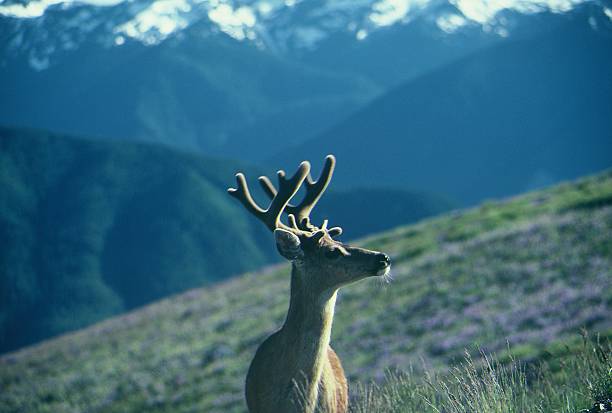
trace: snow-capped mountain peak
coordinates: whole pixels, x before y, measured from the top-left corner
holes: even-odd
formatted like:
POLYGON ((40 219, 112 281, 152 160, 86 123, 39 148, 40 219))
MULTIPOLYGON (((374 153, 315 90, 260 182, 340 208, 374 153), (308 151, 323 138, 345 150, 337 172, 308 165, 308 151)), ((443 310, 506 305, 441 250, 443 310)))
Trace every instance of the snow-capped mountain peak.
MULTIPOLYGON (((282 53, 288 50, 313 50, 324 40, 337 33, 344 33, 354 37, 356 41, 363 41, 374 33, 398 25, 406 25, 425 15, 432 22, 435 29, 447 33, 453 33, 467 26, 480 26, 501 36, 508 36, 509 30, 504 19, 498 17, 505 9, 528 15, 544 11, 563 13, 588 0, 315 0, 56 0, 12 1, 0 1, 0 17, 8 44, 4 44, 5 54, 28 54, 32 68, 43 70, 51 64, 55 52, 75 49, 86 40, 94 40, 108 47, 119 47, 132 40, 147 45, 156 45, 197 23, 208 29, 208 34, 223 33, 239 41, 251 42, 258 47, 282 53)), ((612 19, 612 10, 604 7, 607 15, 612 19)))

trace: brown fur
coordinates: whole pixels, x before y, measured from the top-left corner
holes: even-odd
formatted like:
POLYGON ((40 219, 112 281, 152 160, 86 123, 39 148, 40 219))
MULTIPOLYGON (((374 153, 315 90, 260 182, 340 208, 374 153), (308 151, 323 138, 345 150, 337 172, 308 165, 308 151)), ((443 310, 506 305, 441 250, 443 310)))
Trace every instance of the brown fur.
POLYGON ((348 408, 348 386, 344 371, 339 358, 331 347, 328 347, 328 356, 337 385, 336 390, 337 412, 346 412, 348 408))
MULTIPOLYGON (((279 400, 271 389, 289 382, 288 374, 280 374, 274 378, 270 373, 271 368, 262 361, 273 359, 276 355, 274 344, 278 342, 278 337, 271 336, 258 350, 249 370, 246 382, 246 399, 249 412, 273 412, 282 405, 285 412, 304 411, 299 409, 305 407, 302 392, 298 391, 293 395, 286 397, 286 404, 279 400), (263 376, 269 379, 265 382, 259 381, 256 377, 263 376)), ((324 410, 316 410, 322 413, 346 413, 348 409, 348 384, 340 360, 332 348, 329 345, 324 369, 319 387, 319 392, 317 403, 320 409, 325 405, 325 399, 329 398, 333 402, 324 410)), ((294 387, 286 386, 287 394, 294 390, 294 387)), ((287 353, 287 362, 291 358, 287 353)), ((291 363, 281 363, 285 365, 291 363)))
POLYGON ((341 244, 326 235, 318 240, 303 239, 299 246, 305 251, 303 257, 294 261, 292 270, 290 303, 288 313, 283 327, 264 341, 257 351, 249 369, 246 382, 246 399, 250 413, 346 413, 348 409, 348 390, 347 381, 339 358, 329 345, 330 341, 337 292, 340 287, 368 276, 379 275, 388 268, 388 258, 383 254, 341 244), (330 259, 329 251, 340 248, 342 254, 330 259))
POLYGON ((348 246, 332 239, 343 232, 339 227, 327 229, 327 220, 319 228, 312 225, 309 218, 310 213, 329 183, 335 166, 335 156, 328 155, 319 179, 315 182, 310 175, 310 163, 302 162, 293 176, 288 179, 283 171, 278 172, 279 185, 277 190, 267 177, 260 177, 259 182, 271 200, 267 209, 260 208, 250 194, 244 174, 236 174, 237 188, 229 188, 228 193, 236 198, 274 233, 278 251, 292 263, 291 292, 289 309, 283 327, 264 341, 257 351, 248 372, 246 382, 246 399, 249 413, 346 413, 348 409, 348 390, 346 378, 339 358, 329 345, 337 293, 341 287, 370 276, 386 276, 390 267, 390 260, 386 254, 348 246), (295 205, 288 203, 305 181, 306 194, 300 203, 295 205), (285 209, 288 215, 289 225, 282 223, 280 218, 285 209))

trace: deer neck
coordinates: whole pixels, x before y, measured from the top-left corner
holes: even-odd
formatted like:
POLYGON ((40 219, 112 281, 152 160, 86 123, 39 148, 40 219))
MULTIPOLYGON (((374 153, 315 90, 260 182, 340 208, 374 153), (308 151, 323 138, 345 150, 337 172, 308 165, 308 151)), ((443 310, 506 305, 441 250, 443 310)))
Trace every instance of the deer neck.
POLYGON ((287 351, 292 353, 291 359, 294 365, 289 367, 303 377, 295 377, 299 384, 305 387, 303 396, 307 396, 309 403, 316 401, 319 382, 325 366, 328 361, 328 348, 330 341, 337 290, 315 295, 301 281, 308 278, 308 274, 302 274, 303 269, 294 264, 292 271, 290 304, 286 320, 282 330, 287 351))

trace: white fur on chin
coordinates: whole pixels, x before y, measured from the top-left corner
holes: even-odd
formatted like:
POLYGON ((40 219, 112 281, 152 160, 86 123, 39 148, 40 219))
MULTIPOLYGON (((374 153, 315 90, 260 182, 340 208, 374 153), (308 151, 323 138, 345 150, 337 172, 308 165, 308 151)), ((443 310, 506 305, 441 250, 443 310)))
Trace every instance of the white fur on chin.
POLYGON ((390 266, 386 266, 386 267, 378 271, 376 275, 379 276, 387 276, 389 274, 390 270, 390 266))

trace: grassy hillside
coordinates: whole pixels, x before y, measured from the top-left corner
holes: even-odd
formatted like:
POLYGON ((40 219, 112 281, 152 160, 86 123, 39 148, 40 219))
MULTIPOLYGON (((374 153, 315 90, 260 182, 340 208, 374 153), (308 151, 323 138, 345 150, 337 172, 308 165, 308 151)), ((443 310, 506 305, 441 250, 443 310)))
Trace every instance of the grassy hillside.
POLYGON ((488 198, 508 196, 612 167, 612 91, 610 37, 605 31, 593 31, 583 15, 532 38, 511 40, 453 62, 393 89, 315 139, 281 152, 270 165, 291 165, 303 158, 320 159, 330 152, 347 161, 336 173, 336 187, 364 186, 381 182, 393 186, 429 190, 471 205, 488 198))
MULTIPOLYGON (((515 356, 525 360, 540 358, 542 352, 576 336, 582 326, 609 336, 612 329, 612 171, 600 175, 500 202, 488 202, 480 207, 407 226, 365 240, 361 243, 392 255, 394 281, 386 287, 370 280, 347 288, 339 295, 332 344, 343 361, 350 383, 382 380, 388 368, 413 369, 417 377, 422 366, 441 372, 463 360, 464 349, 478 346, 504 360, 515 356)), ((288 304, 289 268, 284 265, 267 268, 206 289, 197 289, 63 337, 0 358, 0 410, 4 412, 244 412, 243 382, 249 362, 258 344, 281 324, 288 304)))

